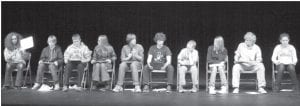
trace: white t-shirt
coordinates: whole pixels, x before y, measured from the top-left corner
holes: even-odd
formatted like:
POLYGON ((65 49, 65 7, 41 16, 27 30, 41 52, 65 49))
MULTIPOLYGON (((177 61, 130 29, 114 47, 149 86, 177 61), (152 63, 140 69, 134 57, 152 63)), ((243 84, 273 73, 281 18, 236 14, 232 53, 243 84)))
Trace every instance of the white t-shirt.
POLYGON ((272 58, 272 62, 274 63, 287 64, 294 64, 294 66, 297 62, 297 56, 295 47, 293 45, 289 45, 286 47, 284 47, 280 44, 276 46, 273 52, 272 58))

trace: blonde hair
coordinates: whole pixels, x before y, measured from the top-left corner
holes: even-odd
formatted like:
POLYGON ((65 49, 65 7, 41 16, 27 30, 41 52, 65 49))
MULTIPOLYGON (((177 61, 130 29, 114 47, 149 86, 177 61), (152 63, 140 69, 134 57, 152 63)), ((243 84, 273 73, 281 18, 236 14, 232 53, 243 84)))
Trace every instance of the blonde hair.
POLYGON ((244 35, 244 39, 247 40, 251 40, 255 42, 256 40, 256 35, 252 32, 248 32, 244 35))
POLYGON ((192 44, 192 47, 195 48, 196 46, 196 41, 194 40, 189 40, 187 44, 187 46, 190 44, 192 44))
POLYGON ((55 35, 50 35, 48 38, 47 42, 48 40, 48 42, 51 41, 54 43, 57 43, 57 39, 55 35))
POLYGON ((214 49, 215 51, 219 51, 219 50, 223 51, 225 47, 224 46, 224 40, 222 36, 216 36, 214 39, 214 49))
POLYGON ((136 35, 133 33, 128 33, 126 37, 126 41, 128 44, 131 40, 136 39, 136 35))
POLYGON ((98 40, 100 39, 100 43, 102 43, 99 45, 104 45, 105 46, 109 45, 108 39, 106 35, 99 35, 98 40))

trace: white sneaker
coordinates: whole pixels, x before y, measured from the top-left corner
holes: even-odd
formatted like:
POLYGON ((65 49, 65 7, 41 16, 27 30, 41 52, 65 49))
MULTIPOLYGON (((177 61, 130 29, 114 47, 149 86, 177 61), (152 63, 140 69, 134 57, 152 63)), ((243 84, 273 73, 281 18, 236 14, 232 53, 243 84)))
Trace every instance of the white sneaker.
POLYGON ((42 84, 37 83, 36 82, 32 88, 32 90, 37 90, 40 86, 42 84))
POLYGON ((268 92, 263 88, 259 88, 258 91, 259 93, 264 94, 268 92))
POLYGON ((232 93, 236 94, 239 93, 239 88, 235 88, 232 93))
POLYGON ((60 89, 59 84, 55 84, 54 90, 59 90, 60 89))
POLYGON ((209 87, 209 94, 216 94, 216 92, 215 87, 209 87))
POLYGON ((191 90, 192 93, 196 93, 198 90, 198 89, 193 87, 191 90))
POLYGON ((134 92, 141 92, 141 90, 140 86, 135 86, 134 92))
POLYGON ((123 91, 123 88, 121 86, 117 85, 116 86, 113 90, 113 92, 119 92, 123 91))
POLYGON ((62 91, 67 92, 68 90, 68 86, 64 86, 62 90, 62 91))
POLYGON ((178 92, 180 93, 184 93, 185 89, 181 86, 179 86, 179 88, 178 92))
POLYGON ((227 87, 226 86, 222 86, 220 91, 218 92, 222 94, 227 94, 228 92, 227 87))

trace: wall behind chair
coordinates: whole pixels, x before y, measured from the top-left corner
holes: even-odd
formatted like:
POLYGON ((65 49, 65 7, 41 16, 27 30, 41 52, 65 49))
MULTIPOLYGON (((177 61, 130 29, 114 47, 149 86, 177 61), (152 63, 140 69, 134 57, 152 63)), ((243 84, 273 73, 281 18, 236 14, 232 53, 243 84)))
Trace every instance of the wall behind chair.
MULTIPOLYGON (((254 32, 257 36, 257 44, 261 47, 263 54, 264 62, 266 66, 266 75, 270 77, 271 67, 270 60, 274 46, 278 43, 278 37, 281 32, 288 32, 291 36, 291 43, 298 49, 300 45, 297 41, 300 33, 300 2, 262 2, 258 3, 254 2, 185 2, 2 2, 2 42, 9 32, 14 31, 18 32, 26 36, 30 35, 34 35, 35 43, 35 47, 29 50, 33 54, 32 61, 32 69, 36 73, 37 64, 41 51, 47 44, 46 42, 48 35, 52 34, 56 35, 58 39, 58 43, 64 51, 71 42, 71 37, 73 33, 77 33, 81 34, 83 42, 88 45, 90 49, 93 49, 97 43, 97 37, 101 34, 107 34, 110 42, 114 48, 118 56, 118 64, 122 47, 125 43, 126 33, 135 33, 138 37, 137 41, 145 47, 145 57, 150 46, 154 44, 153 37, 156 32, 163 32, 167 35, 167 39, 166 43, 170 48, 173 54, 173 66, 177 63, 176 58, 181 48, 185 47, 188 40, 193 39, 197 41, 197 48, 200 54, 200 70, 204 75, 207 47, 211 45, 215 36, 222 35, 225 39, 225 45, 229 52, 230 63, 232 67, 234 51, 239 43, 243 41, 244 34, 248 31, 254 32)), ((2 54, 2 70, 6 69, 2 52, 2 54)), ((4 50, 4 41, 2 44, 1 50, 4 50)))

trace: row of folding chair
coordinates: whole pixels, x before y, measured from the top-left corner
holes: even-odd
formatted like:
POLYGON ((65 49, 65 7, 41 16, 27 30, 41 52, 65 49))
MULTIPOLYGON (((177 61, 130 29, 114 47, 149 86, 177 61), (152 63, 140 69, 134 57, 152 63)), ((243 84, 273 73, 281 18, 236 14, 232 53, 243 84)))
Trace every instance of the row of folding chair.
MULTIPOLYGON (((30 86, 32 86, 32 78, 31 65, 30 67, 31 61, 31 54, 29 54, 29 58, 26 62, 26 66, 22 71, 26 72, 25 73, 25 78, 23 82, 23 87, 25 87, 28 83, 27 79, 28 80, 29 78, 30 86)), ((150 72, 150 79, 149 83, 151 88, 153 84, 158 83, 166 83, 166 79, 165 79, 162 81, 153 81, 153 74, 164 74, 168 73, 164 70, 154 70, 150 72)), ((87 84, 90 78, 90 76, 89 63, 85 66, 84 71, 84 72, 82 80, 82 87, 87 88, 87 84)), ((111 63, 113 64, 113 65, 112 69, 108 70, 111 74, 111 79, 112 79, 110 84, 112 90, 112 88, 115 83, 115 65, 116 65, 115 61, 111 63)), ((275 64, 272 64, 272 88, 274 88, 277 74, 278 72, 275 64)), ((211 70, 208 63, 206 63, 206 91, 208 91, 209 77, 211 73, 211 70)), ((241 79, 241 83, 248 84, 255 84, 257 89, 257 81, 255 77, 255 79, 251 79, 247 78, 248 79, 241 79)), ((129 80, 132 78, 126 78, 126 74, 130 73, 131 72, 130 68, 129 70, 127 70, 125 74, 125 78, 123 86, 125 89, 125 84, 132 83, 132 80, 129 80)), ((228 75, 229 70, 229 66, 228 57, 226 58, 226 62, 225 73, 228 80, 229 77, 229 73, 228 75)), ((58 69, 60 70, 58 73, 61 81, 63 77, 63 73, 64 67, 62 66, 58 69)), ((245 74, 244 75, 248 74, 250 75, 252 74, 253 75, 257 74, 255 72, 247 71, 243 71, 242 70, 241 75, 245 74)), ((142 67, 140 71, 140 82, 142 83, 143 67, 143 65, 141 65, 142 67)), ((288 80, 284 80, 282 84, 292 84, 290 79, 286 79, 288 80)), ((49 82, 53 82, 52 80, 48 80, 48 78, 44 78, 43 81, 44 84, 46 80, 49 84, 49 82)), ((179 82, 178 72, 177 73, 177 90, 178 88, 179 84, 178 80, 179 82)), ((220 81, 220 79, 216 79, 216 80, 217 85, 220 81)), ((44 73, 46 74, 50 74, 49 70, 44 73)), ((89 81, 92 83, 90 83, 91 87, 93 85, 93 81, 89 81)), ((288 74, 288 71, 284 71, 284 74, 288 74)), ((13 83, 13 76, 11 76, 12 80, 12 85, 13 83)), ((74 77, 74 76, 69 78, 72 80, 74 77)), ((75 72, 77 71, 76 69, 71 72, 75 72)), ((199 62, 197 65, 199 70, 199 62)), ((178 67, 177 66, 177 71, 178 71, 178 67)), ((198 78, 199 80, 199 76, 198 74, 198 78)), ((187 83, 191 83, 189 82, 187 81, 187 83)), ((69 82, 72 83, 72 81, 69 82)))

